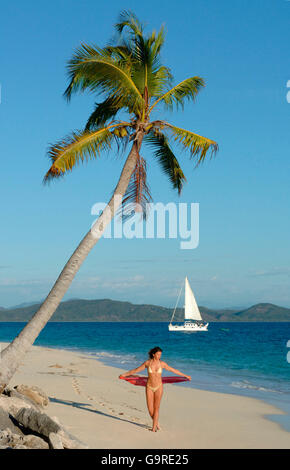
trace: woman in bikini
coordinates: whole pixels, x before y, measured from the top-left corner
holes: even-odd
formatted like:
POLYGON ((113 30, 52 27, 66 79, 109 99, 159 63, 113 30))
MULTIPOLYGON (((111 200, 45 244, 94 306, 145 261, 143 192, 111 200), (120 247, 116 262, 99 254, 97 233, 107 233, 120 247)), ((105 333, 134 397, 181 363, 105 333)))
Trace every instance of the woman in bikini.
POLYGON ((178 375, 183 376, 191 380, 190 376, 184 374, 178 370, 171 367, 165 362, 161 361, 162 349, 159 347, 155 347, 148 352, 150 358, 137 368, 120 375, 119 378, 123 378, 141 371, 147 368, 148 372, 148 378, 146 388, 146 398, 148 410, 153 422, 151 431, 155 432, 161 428, 158 421, 160 404, 163 392, 163 386, 161 376, 163 368, 178 375))

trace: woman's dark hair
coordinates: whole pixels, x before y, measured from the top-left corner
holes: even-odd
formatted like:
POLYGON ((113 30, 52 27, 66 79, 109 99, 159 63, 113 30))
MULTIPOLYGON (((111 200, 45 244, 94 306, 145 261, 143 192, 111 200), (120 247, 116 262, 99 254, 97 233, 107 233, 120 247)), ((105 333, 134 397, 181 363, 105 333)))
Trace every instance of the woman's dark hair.
POLYGON ((155 353, 159 351, 162 352, 162 349, 159 347, 155 347, 153 348, 148 352, 149 358, 153 359, 155 353))

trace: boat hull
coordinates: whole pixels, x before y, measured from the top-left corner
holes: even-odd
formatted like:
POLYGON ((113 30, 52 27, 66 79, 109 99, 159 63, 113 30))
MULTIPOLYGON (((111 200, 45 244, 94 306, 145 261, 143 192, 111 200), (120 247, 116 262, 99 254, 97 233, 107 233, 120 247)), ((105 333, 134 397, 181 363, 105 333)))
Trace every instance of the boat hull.
POLYGON ((208 323, 204 325, 199 325, 195 323, 185 323, 187 324, 179 325, 174 325, 170 324, 168 327, 169 331, 176 331, 191 332, 208 331, 208 323))

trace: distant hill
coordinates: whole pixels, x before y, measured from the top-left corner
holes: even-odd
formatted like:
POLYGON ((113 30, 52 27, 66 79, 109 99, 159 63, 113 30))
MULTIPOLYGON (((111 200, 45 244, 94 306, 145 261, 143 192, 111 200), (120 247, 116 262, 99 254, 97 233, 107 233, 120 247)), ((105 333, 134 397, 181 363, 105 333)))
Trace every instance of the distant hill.
MULTIPOLYGON (((135 305, 128 302, 114 301, 109 299, 95 300, 71 299, 60 304, 53 316, 51 321, 141 321, 168 321, 172 313, 172 310, 157 306, 151 305, 135 305)), ((0 313, 0 321, 28 321, 38 309, 41 304, 35 304, 28 307, 7 309, 0 313)))
POLYGON ((283 307, 278 306, 270 303, 260 303, 242 311, 236 312, 234 314, 235 321, 250 321, 254 317, 256 321, 290 321, 290 309, 283 307))
POLYGON ((9 307, 10 310, 14 310, 20 308, 29 306, 42 303, 44 299, 42 301, 40 300, 32 302, 24 302, 20 304, 14 305, 11 307, 9 307))
MULTIPOLYGON (((71 299, 60 304, 50 321, 55 322, 82 321, 87 322, 110 321, 125 321, 140 322, 147 321, 168 322, 172 315, 173 309, 152 305, 138 305, 127 302, 115 301, 108 299, 89 300, 79 299, 71 299)), ((220 321, 226 322, 231 321, 237 322, 246 321, 286 321, 290 322, 290 309, 267 303, 260 303, 244 310, 238 311, 227 309, 214 310, 201 306, 200 311, 205 321, 213 322, 220 321)), ((40 303, 35 304, 22 307, 6 309, 0 309, 0 322, 27 322, 39 308, 40 303)), ((177 309, 175 319, 181 321, 183 313, 183 309, 177 309)))

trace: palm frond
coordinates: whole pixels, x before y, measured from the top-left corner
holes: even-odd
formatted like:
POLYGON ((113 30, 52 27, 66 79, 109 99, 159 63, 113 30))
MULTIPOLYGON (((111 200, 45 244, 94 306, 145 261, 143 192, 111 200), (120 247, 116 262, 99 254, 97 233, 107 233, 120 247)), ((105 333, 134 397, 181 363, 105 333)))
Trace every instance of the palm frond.
POLYGON ((137 36, 134 43, 133 56, 135 61, 133 78, 139 90, 140 90, 143 95, 146 88, 148 92, 148 99, 162 93, 166 88, 170 86, 171 76, 169 69, 161 64, 160 57, 160 51, 164 41, 164 28, 162 27, 158 33, 154 31, 147 38, 137 36))
POLYGON ((107 54, 114 60, 115 60, 120 64, 124 64, 122 65, 126 66, 131 69, 133 64, 133 60, 131 51, 127 45, 124 44, 119 46, 110 45, 103 48, 103 51, 107 54))
POLYGON ((154 155, 158 160, 162 168, 163 172, 167 175, 169 179, 172 184, 173 188, 178 190, 178 194, 180 194, 184 183, 187 181, 177 159, 174 154, 169 144, 167 137, 162 133, 158 130, 154 129, 145 137, 145 141, 151 146, 153 147, 154 155))
POLYGON ((145 103, 150 102, 150 97, 163 92, 166 85, 169 86, 168 79, 169 76, 168 69, 160 64, 160 51, 164 43, 165 34, 163 25, 158 33, 154 31, 148 35, 144 35, 143 26, 135 15, 130 11, 123 11, 119 22, 116 26, 118 32, 120 36, 122 48, 124 48, 132 61, 132 78, 138 89, 144 98, 145 103))
POLYGON ((161 66, 156 69, 156 70, 152 72, 149 82, 148 88, 150 93, 150 96, 153 97, 159 96, 164 93, 165 89, 169 87, 171 84, 173 77, 169 68, 165 66, 161 65, 161 66))
POLYGON ((214 141, 189 131, 172 125, 166 122, 166 127, 171 133, 175 141, 181 144, 185 150, 189 150, 191 157, 197 157, 196 167, 202 162, 203 162, 209 150, 211 153, 211 157, 217 153, 218 149, 218 144, 214 141))
POLYGON ((156 37, 155 32, 154 34, 154 41, 152 41, 152 53, 154 56, 158 56, 160 53, 160 52, 165 40, 165 30, 164 26, 161 26, 161 27, 156 37))
POLYGON ((115 99, 120 101, 124 107, 128 108, 129 112, 141 113, 144 103, 142 96, 135 84, 131 75, 131 64, 125 61, 118 60, 110 55, 108 50, 85 44, 82 44, 75 52, 68 64, 68 73, 70 82, 63 95, 69 100, 74 92, 88 89, 93 92, 108 94, 115 99))
POLYGON ((122 218, 127 218, 131 216, 136 212, 142 213, 143 218, 146 219, 147 212, 147 208, 146 204, 151 202, 152 199, 149 187, 147 183, 147 173, 146 162, 144 158, 139 155, 127 189, 122 201, 121 212, 122 210, 122 218))
POLYGON ((55 178, 63 176, 67 171, 71 171, 77 163, 83 162, 95 158, 99 155, 101 151, 111 148, 111 146, 114 136, 110 129, 118 126, 114 125, 91 132, 89 131, 78 131, 51 146, 48 151, 48 156, 52 163, 50 168, 44 177, 43 183, 46 183, 55 178))
POLYGON ((123 29, 127 27, 131 33, 135 36, 137 35, 141 36, 143 33, 143 26, 135 14, 135 13, 130 10, 124 10, 120 13, 119 17, 119 21, 115 24, 115 28, 118 33, 122 35, 123 29))
POLYGON ((175 104, 178 108, 179 104, 183 107, 185 100, 195 100, 197 94, 201 88, 205 86, 203 78, 198 77, 192 77, 184 80, 157 98, 153 105, 150 108, 149 112, 162 100, 168 108, 172 109, 175 104))
POLYGON ((119 110, 122 109, 122 102, 113 98, 114 97, 110 97, 100 103, 96 103, 95 108, 88 120, 85 127, 85 130, 92 130, 104 126, 109 119, 114 119, 119 110))

